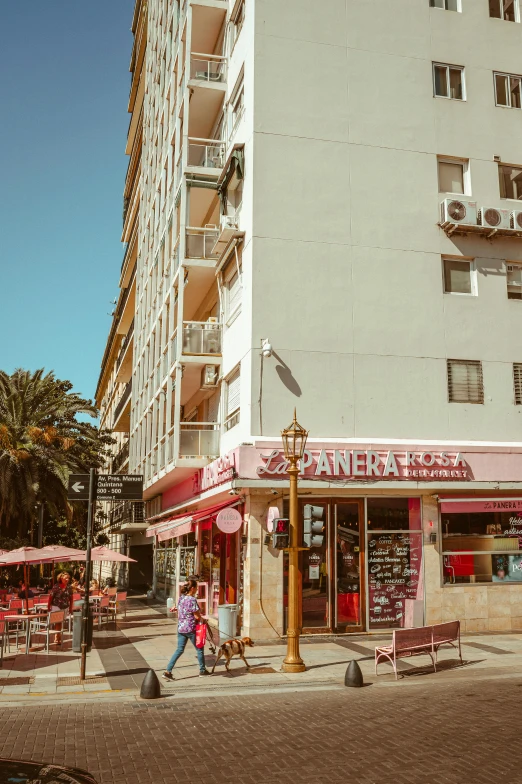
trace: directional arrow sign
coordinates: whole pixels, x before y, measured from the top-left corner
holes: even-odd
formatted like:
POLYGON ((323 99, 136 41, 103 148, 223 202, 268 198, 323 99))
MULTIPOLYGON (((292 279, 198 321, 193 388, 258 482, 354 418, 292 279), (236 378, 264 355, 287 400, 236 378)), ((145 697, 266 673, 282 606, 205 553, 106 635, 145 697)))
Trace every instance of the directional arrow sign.
POLYGON ((97 476, 97 485, 96 496, 98 501, 111 500, 124 500, 141 501, 143 498, 143 475, 127 475, 123 474, 107 475, 101 474, 97 476))
POLYGON ((89 496, 89 474, 72 474, 69 476, 68 491, 68 500, 88 500, 89 496))

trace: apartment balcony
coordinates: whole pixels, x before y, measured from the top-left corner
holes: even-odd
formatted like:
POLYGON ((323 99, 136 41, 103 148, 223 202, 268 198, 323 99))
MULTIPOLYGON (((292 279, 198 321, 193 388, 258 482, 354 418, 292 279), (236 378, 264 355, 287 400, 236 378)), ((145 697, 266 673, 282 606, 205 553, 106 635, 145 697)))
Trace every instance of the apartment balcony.
MULTIPOLYGON (((227 72, 227 62, 225 57, 194 52, 191 56, 188 84, 191 94, 189 107, 187 132, 191 138, 207 139, 211 137, 217 121, 223 109, 227 86, 226 78, 227 72)), ((182 78, 181 89, 184 87, 182 78)))
POLYGON ((112 533, 121 533, 146 530, 149 524, 145 522, 145 504, 142 502, 124 502, 118 504, 111 510, 109 520, 109 526, 112 533))
POLYGON ((214 459, 219 456, 220 429, 218 423, 192 422, 180 422, 180 431, 179 458, 185 459, 204 460, 214 459))
POLYGON ((116 455, 112 462, 111 473, 115 474, 121 472, 121 470, 129 460, 129 441, 127 441, 116 455))
POLYGON ((208 225, 203 227, 187 227, 185 237, 185 258, 193 260, 199 260, 202 262, 210 262, 215 263, 219 255, 213 249, 219 237, 219 231, 215 225, 208 225))
POLYGON ((219 176, 223 167, 225 158, 225 143, 221 141, 189 137, 188 142, 187 168, 192 173, 207 176, 219 176))
POLYGON ((116 432, 130 432, 130 413, 132 389, 132 378, 125 386, 119 401, 115 409, 113 425, 112 429, 116 432))
POLYGON ((116 361, 116 381, 121 382, 127 382, 131 379, 132 372, 134 336, 134 318, 130 326, 127 334, 124 338, 116 361))
POLYGON ((201 357, 206 362, 209 356, 213 359, 221 356, 222 348, 222 325, 216 322, 205 322, 187 321, 183 323, 183 334, 182 351, 183 359, 194 359, 201 364, 201 357))

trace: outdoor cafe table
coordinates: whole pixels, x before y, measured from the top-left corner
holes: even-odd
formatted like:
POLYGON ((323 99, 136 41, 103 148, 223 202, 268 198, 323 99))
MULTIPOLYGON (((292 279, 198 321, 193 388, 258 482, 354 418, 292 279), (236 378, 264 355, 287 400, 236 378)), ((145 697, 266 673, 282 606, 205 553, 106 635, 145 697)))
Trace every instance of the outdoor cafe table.
POLYGON ((26 648, 25 653, 29 655, 30 647, 30 621, 41 618, 46 618, 48 614, 47 612, 43 613, 33 613, 16 615, 16 614, 4 616, 3 620, 9 624, 11 622, 15 622, 19 623, 22 622, 27 624, 27 628, 25 633, 26 637, 26 648))

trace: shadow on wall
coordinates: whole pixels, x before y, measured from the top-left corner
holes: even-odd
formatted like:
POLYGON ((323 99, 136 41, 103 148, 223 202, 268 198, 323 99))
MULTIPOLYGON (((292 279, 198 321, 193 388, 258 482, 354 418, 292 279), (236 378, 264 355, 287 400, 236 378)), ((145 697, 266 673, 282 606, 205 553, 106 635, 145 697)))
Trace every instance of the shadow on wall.
POLYGON ((287 365, 275 351, 273 351, 272 355, 279 363, 275 369, 280 379, 285 386, 294 396, 299 397, 302 395, 302 390, 295 378, 294 378, 290 369, 287 365))

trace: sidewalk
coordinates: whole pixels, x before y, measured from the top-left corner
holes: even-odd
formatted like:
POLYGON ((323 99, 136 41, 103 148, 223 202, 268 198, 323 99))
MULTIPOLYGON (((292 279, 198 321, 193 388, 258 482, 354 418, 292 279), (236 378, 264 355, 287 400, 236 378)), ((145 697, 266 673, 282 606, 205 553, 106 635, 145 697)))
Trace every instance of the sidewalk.
MULTIPOLYGON (((400 679, 396 682, 390 665, 379 665, 379 678, 374 675, 374 647, 391 637, 364 635, 337 637, 315 637, 302 639, 301 654, 307 666, 306 672, 292 675, 279 671, 287 648, 284 643, 261 642, 246 652, 250 670, 237 658, 232 660, 230 673, 226 672, 222 659, 212 677, 199 679, 195 653, 189 643, 174 672, 176 680, 172 683, 161 681, 164 696, 214 696, 292 690, 344 688, 344 677, 349 661, 357 658, 366 682, 380 688, 406 688, 420 684, 445 685, 470 679, 520 677, 522 670, 522 633, 466 634, 462 639, 464 666, 460 666, 456 652, 450 648, 441 649, 437 673, 433 673, 428 656, 399 662, 400 679)), ((20 652, 5 655, 3 668, 0 672, 0 705, 20 701, 35 703, 50 700, 82 700, 116 698, 136 699, 145 673, 152 667, 160 676, 176 645, 176 622, 161 605, 149 606, 143 600, 129 599, 127 617, 96 631, 93 650, 88 654, 86 683, 80 681, 80 655, 71 651, 70 637, 66 639, 62 650, 52 646, 49 655, 42 651, 40 643, 27 655, 20 652)), ((206 646, 207 666, 211 670, 215 659, 206 646)))

